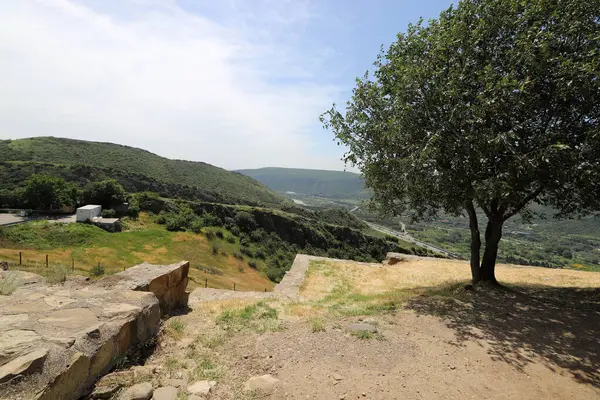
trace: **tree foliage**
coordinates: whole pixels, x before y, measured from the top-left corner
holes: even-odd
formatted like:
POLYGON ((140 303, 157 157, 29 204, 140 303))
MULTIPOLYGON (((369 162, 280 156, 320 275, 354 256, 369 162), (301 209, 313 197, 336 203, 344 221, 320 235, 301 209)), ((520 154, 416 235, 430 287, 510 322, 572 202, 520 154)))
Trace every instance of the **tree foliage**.
POLYGON ((483 280, 495 282, 494 266, 504 221, 518 213, 528 217, 528 205, 534 202, 554 207, 563 216, 588 213, 600 209, 600 78, 600 2, 585 0, 473 0, 463 1, 443 12, 438 19, 411 25, 375 63, 375 73, 358 80, 344 115, 334 107, 321 117, 325 127, 332 129, 338 140, 349 148, 344 161, 359 166, 367 186, 373 189, 372 206, 385 213, 398 214, 410 208, 418 218, 442 211, 453 214, 465 213, 469 216, 471 232, 471 265, 474 283, 483 280), (484 254, 480 262, 480 236, 476 208, 482 209, 487 219, 484 254))
POLYGON ((25 189, 22 195, 22 199, 25 204, 33 209, 52 210, 56 210, 66 206, 74 206, 78 203, 79 192, 78 188, 74 185, 63 180, 63 179, 51 176, 39 174, 36 174, 29 177, 26 182, 25 189))
POLYGON ((113 208, 126 201, 127 195, 123 187, 114 179, 107 179, 102 181, 91 183, 85 187, 83 194, 84 201, 89 204, 95 204, 100 205, 104 208, 113 208))

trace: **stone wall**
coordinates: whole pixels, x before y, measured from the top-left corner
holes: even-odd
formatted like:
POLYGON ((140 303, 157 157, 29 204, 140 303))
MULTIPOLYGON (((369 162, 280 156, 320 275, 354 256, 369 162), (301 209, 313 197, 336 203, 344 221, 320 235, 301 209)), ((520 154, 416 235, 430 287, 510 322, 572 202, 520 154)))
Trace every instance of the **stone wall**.
POLYGON ((98 378, 112 369, 119 360, 123 358, 132 347, 149 342, 157 335, 160 325, 161 309, 164 313, 172 308, 186 306, 188 297, 186 290, 188 279, 189 263, 181 262, 176 264, 163 266, 144 263, 90 284, 82 281, 69 281, 63 285, 48 286, 38 280, 20 287, 10 296, 0 296, 0 398, 49 400, 60 399, 77 399, 86 394, 98 378))

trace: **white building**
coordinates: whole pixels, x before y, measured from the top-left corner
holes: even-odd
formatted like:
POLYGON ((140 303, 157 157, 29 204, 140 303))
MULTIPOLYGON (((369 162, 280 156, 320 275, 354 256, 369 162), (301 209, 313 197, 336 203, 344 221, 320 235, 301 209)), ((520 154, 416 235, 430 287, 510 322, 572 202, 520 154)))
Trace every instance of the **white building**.
POLYGON ((83 222, 92 220, 92 218, 99 217, 101 216, 102 207, 99 205, 87 205, 77 208, 76 215, 76 222, 83 222))

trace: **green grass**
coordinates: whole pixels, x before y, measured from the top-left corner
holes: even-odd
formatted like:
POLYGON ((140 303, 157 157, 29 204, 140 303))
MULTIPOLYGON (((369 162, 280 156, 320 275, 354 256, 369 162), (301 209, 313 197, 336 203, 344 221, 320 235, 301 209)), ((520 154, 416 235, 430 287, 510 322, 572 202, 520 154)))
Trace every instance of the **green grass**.
POLYGON ((320 332, 325 332, 325 325, 323 320, 319 318, 313 318, 310 320, 311 330, 313 333, 320 332))
POLYGON ((374 334, 372 332, 364 330, 360 330, 362 331, 353 332, 353 335, 357 337, 358 339, 363 340, 368 340, 373 338, 374 336, 374 334))
POLYGON ((267 331, 276 331, 282 328, 281 321, 278 320, 278 313, 276 309, 271 307, 265 302, 261 301, 254 304, 251 304, 239 309, 227 309, 218 315, 215 322, 225 330, 237 332, 237 331, 250 330, 261 333, 267 331))

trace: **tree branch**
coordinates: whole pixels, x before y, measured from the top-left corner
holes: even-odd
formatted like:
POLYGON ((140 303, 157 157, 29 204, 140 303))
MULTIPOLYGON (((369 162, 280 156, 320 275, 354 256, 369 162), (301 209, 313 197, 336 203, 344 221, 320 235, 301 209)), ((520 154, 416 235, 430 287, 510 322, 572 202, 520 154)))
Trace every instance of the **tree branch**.
POLYGON ((513 211, 504 216, 503 217, 503 221, 505 221, 513 216, 523 209, 529 202, 533 201, 536 197, 540 195, 544 188, 540 187, 533 192, 531 193, 527 196, 519 203, 514 207, 513 211))

